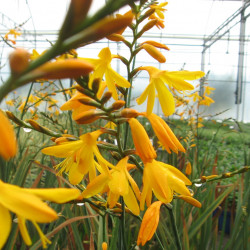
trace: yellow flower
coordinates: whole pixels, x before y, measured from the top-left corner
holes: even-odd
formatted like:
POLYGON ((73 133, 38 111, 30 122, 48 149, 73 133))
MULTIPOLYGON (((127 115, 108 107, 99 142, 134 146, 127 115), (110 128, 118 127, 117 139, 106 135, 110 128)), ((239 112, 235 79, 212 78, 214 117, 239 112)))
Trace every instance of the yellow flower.
POLYGON ((146 132, 144 128, 140 123, 139 121, 134 118, 132 118, 128 120, 131 129, 133 141, 136 149, 136 153, 139 155, 143 162, 146 162, 151 161, 157 157, 156 153, 152 145, 146 132))
POLYGON ((127 161, 129 160, 127 156, 118 162, 117 166, 112 169, 109 173, 102 173, 90 182, 82 194, 83 198, 88 198, 95 195, 108 189, 109 190, 108 199, 108 203, 110 208, 114 207, 118 201, 119 197, 122 196, 126 205, 131 211, 134 215, 139 215, 140 210, 136 198, 136 196, 139 201, 140 197, 140 192, 138 187, 136 183, 130 175, 127 169, 128 165, 127 161))
POLYGON ((162 7, 165 7, 168 3, 169 2, 165 2, 163 3, 150 5, 150 8, 155 10, 155 12, 158 16, 159 18, 164 19, 164 15, 163 12, 167 10, 166 9, 162 7))
POLYGON ((205 86, 204 88, 205 90, 204 91, 204 95, 207 95, 205 94, 210 95, 212 92, 213 90, 214 92, 215 88, 209 86, 205 86))
POLYGON ((117 85, 122 87, 129 88, 130 87, 130 83, 124 78, 111 68, 111 64, 112 56, 110 51, 108 47, 103 49, 102 49, 98 55, 99 59, 95 59, 85 58, 84 59, 88 61, 93 65, 94 65, 94 71, 92 75, 90 77, 90 83, 89 81, 90 86, 91 86, 94 79, 102 79, 105 74, 105 78, 108 89, 112 92, 112 95, 115 100, 118 100, 118 96, 115 85, 117 84, 117 85))
POLYGON ((0 154, 5 160, 9 160, 10 158, 15 156, 17 151, 17 143, 15 135, 13 128, 8 119, 5 115, 1 109, 0 112, 0 154))
POLYGON ((24 240, 27 245, 31 245, 32 243, 25 224, 26 220, 30 220, 34 224, 38 231, 41 237, 44 248, 46 244, 50 241, 44 236, 39 227, 36 223, 47 223, 57 219, 58 217, 55 211, 52 209, 45 203, 41 200, 47 200, 59 203, 63 203, 78 198, 80 194, 78 190, 76 189, 54 188, 56 189, 29 189, 21 188, 17 186, 5 183, 0 180, 0 222, 1 220, 0 229, 0 248, 2 248, 6 241, 10 232, 12 219, 9 211, 10 211, 16 214, 18 218, 18 223, 19 229, 24 240))
POLYGON ((155 114, 146 115, 146 113, 141 113, 144 115, 148 118, 157 137, 170 155, 171 153, 170 149, 176 153, 179 151, 185 152, 185 150, 170 128, 164 120, 160 117, 155 114))
POLYGON ((199 101, 199 105, 202 105, 209 106, 213 103, 216 102, 211 98, 209 97, 204 95, 202 99, 199 101))
MULTIPOLYGON (((104 132, 100 130, 96 130, 98 131, 91 132, 80 136, 80 140, 61 143, 58 145, 45 148, 42 151, 43 154, 51 155, 62 158, 67 158, 57 165, 55 169, 60 169, 58 174, 62 174, 64 172, 69 172, 69 181, 74 185, 78 184, 83 178, 85 174, 89 173, 90 180, 94 179, 96 175, 96 167, 95 169, 96 163, 94 157, 95 155, 98 161, 103 164, 100 166, 107 166, 112 165, 104 159, 101 155, 97 146, 97 140, 99 136, 104 132)), ((106 171, 105 167, 103 171, 106 171)))
POLYGON ((173 198, 173 192, 187 196, 191 196, 190 192, 186 186, 192 184, 190 180, 181 172, 176 168, 170 165, 154 160, 152 162, 148 162, 144 163, 143 182, 143 189, 140 202, 140 207, 143 211, 145 199, 148 207, 151 203, 152 190, 159 201, 163 201, 161 202, 167 203, 171 202, 173 198))
POLYGON ((146 242, 150 240, 153 236, 157 228, 159 222, 160 212, 160 208, 163 203, 161 201, 157 201, 152 204, 149 207, 146 211, 143 218, 139 232, 137 240, 137 244, 139 247, 140 243, 143 247, 144 246, 146 242))
POLYGON ((155 93, 155 89, 157 90, 158 94, 159 101, 163 112, 166 117, 174 113, 175 109, 175 105, 173 96, 165 85, 165 83, 177 90, 192 90, 195 88, 190 84, 184 80, 193 80, 198 79, 204 76, 204 72, 198 71, 191 72, 187 71, 172 71, 160 70, 154 67, 150 66, 144 66, 146 67, 141 67, 136 70, 145 70, 149 73, 150 77, 150 83, 141 95, 137 100, 137 102, 140 106, 148 97, 147 106, 147 113, 149 116, 152 112, 154 105, 155 98, 156 94, 155 93))
POLYGON ((164 22, 164 20, 159 18, 154 14, 153 14, 149 16, 149 20, 156 20, 156 22, 155 26, 159 29, 161 28, 162 29, 165 27, 164 22))

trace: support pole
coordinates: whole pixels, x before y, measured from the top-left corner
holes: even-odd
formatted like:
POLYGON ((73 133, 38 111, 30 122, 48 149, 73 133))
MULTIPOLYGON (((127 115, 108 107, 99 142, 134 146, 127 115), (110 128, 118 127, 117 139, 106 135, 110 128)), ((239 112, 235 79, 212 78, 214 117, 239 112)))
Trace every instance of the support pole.
POLYGON ((237 74, 237 82, 235 94, 236 96, 235 104, 237 105, 236 116, 236 120, 239 121, 240 119, 240 106, 242 102, 242 98, 243 80, 244 55, 245 39, 245 33, 246 19, 244 13, 245 15, 245 9, 243 8, 241 12, 240 30, 239 47, 238 65, 237 74))

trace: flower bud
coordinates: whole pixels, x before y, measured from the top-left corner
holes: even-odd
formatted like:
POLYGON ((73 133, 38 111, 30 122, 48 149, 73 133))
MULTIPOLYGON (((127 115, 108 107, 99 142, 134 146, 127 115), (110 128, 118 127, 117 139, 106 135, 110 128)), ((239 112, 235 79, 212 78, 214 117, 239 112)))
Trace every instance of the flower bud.
POLYGON ((166 58, 164 56, 158 49, 151 45, 147 44, 144 44, 140 47, 146 50, 149 55, 150 55, 160 63, 162 63, 166 62, 166 58))
POLYGON ((161 43, 159 43, 155 41, 147 40, 149 41, 146 41, 140 44, 140 46, 144 44, 148 44, 153 46, 159 48, 167 50, 170 50, 167 46, 161 43))
POLYGON ((109 101, 109 100, 112 96, 112 92, 110 91, 106 91, 108 92, 105 92, 100 101, 103 105, 104 104, 109 101))
POLYGON ((192 169, 191 164, 189 161, 186 166, 186 170, 185 171, 186 175, 190 175, 192 173, 192 169))
POLYGON ((112 104, 112 105, 110 109, 113 110, 111 111, 117 110, 121 108, 125 105, 125 101, 123 100, 118 100, 116 101, 112 104))
POLYGON ((142 29, 138 34, 137 38, 141 37, 143 34, 144 33, 152 28, 156 25, 158 21, 156 20, 150 20, 142 29))
POLYGON ((181 199, 192 205, 196 207, 201 208, 202 205, 201 204, 199 201, 190 196, 180 195, 176 196, 180 199, 181 199))
POLYGON ((100 87, 101 80, 99 79, 101 78, 97 78, 93 80, 92 85, 92 91, 96 94, 97 94, 100 87))
POLYGON ((132 21, 134 17, 132 13, 131 15, 124 16, 120 16, 116 18, 112 17, 107 17, 99 21, 85 30, 81 31, 74 36, 73 37, 74 42, 75 46, 88 43, 92 41, 97 41, 114 33, 115 33, 131 24, 132 21))
POLYGON ((77 101, 85 105, 97 107, 100 107, 100 104, 91 98, 89 97, 83 97, 76 99, 79 100, 77 101))
POLYGON ((122 35, 118 34, 114 34, 116 33, 112 34, 108 36, 107 35, 107 39, 108 39, 112 41, 119 42, 120 41, 124 41, 125 39, 122 35))
POLYGON ((18 74, 22 72, 28 67, 29 63, 30 56, 29 52, 23 49, 19 48, 18 48, 9 55, 9 61, 11 72, 14 74, 18 74))
POLYGON ((75 116, 74 119, 78 124, 88 124, 93 122, 100 118, 100 116, 104 115, 105 113, 101 111, 93 110, 87 110, 89 111, 85 111, 75 116))
POLYGON ((138 116, 139 114, 139 112, 137 110, 129 108, 126 108, 121 111, 121 116, 127 118, 134 118, 138 116))
POLYGON ((93 65, 83 60, 79 59, 68 59, 64 60, 60 60, 53 62, 48 62, 44 64, 32 72, 30 73, 33 74, 34 79, 42 78, 51 79, 56 79, 73 78, 77 78, 81 76, 88 75, 94 69, 93 65))
POLYGON ((8 119, 5 115, 3 111, 0 110, 0 154, 5 160, 9 160, 10 158, 15 156, 17 151, 17 144, 15 134, 13 128, 8 119))

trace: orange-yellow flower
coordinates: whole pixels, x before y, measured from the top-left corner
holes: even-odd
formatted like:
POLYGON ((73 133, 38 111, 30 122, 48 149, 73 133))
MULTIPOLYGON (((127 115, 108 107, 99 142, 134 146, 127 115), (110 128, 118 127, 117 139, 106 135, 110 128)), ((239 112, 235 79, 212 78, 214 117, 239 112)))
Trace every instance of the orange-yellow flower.
POLYGON ((209 97, 204 95, 202 99, 199 101, 199 105, 209 106, 213 103, 216 102, 211 98, 209 97))
POLYGON ((151 161, 157 157, 156 153, 152 145, 146 132, 144 128, 140 123, 139 121, 134 118, 132 118, 128 120, 131 129, 133 141, 136 149, 136 153, 139 155, 143 162, 151 161))
POLYGON ((163 201, 161 202, 167 203, 171 202, 173 198, 173 193, 175 192, 182 195, 191 196, 190 192, 186 186, 192 184, 190 180, 181 172, 176 168, 170 165, 152 159, 152 162, 148 162, 144 163, 143 182, 143 189, 140 202, 140 207, 143 211, 145 200, 146 200, 148 208, 150 206, 151 202, 152 190, 159 201, 163 201))
POLYGON ((144 246, 146 242, 150 240, 153 236, 157 228, 159 222, 160 212, 160 208, 163 203, 160 201, 156 201, 149 206, 144 215, 139 232, 137 240, 137 244, 139 247, 140 243, 143 247, 144 246))
POLYGON ((168 3, 169 2, 164 2, 159 4, 154 4, 150 5, 150 8, 155 10, 155 12, 158 16, 159 18, 164 19, 164 15, 163 12, 167 10, 164 8, 168 3))
POLYGON ((5 115, 1 109, 0 112, 0 154, 5 160, 9 160, 10 158, 15 156, 17 151, 17 144, 15 134, 13 128, 8 119, 5 115))
POLYGON ((191 72, 189 71, 172 71, 160 70, 154 67, 150 66, 144 66, 146 67, 141 67, 137 69, 137 71, 141 70, 145 70, 149 73, 150 77, 150 81, 148 86, 137 100, 137 102, 139 105, 145 102, 148 97, 147 106, 147 114, 150 115, 153 109, 156 95, 155 90, 157 90, 158 94, 159 101, 163 112, 166 116, 173 114, 175 110, 175 104, 173 96, 165 85, 165 83, 177 90, 194 90, 194 86, 184 80, 193 80, 198 79, 204 76, 204 72, 198 71, 191 72))
POLYGON ((130 87, 130 83, 124 78, 120 75, 114 70, 111 67, 112 56, 109 47, 102 49, 98 55, 99 59, 83 58, 95 66, 94 71, 92 75, 91 73, 89 85, 91 86, 94 79, 102 79, 105 74, 105 80, 108 88, 112 93, 113 98, 118 101, 118 95, 116 89, 116 84, 119 86, 123 87, 128 88, 130 87))
POLYGON ((58 203, 63 203, 78 198, 80 194, 79 190, 75 189, 56 188, 52 189, 31 189, 21 188, 17 186, 5 183, 0 180, 0 248, 2 248, 6 241, 10 232, 12 220, 11 216, 10 211, 16 214, 18 219, 18 226, 22 236, 24 240, 27 245, 31 245, 31 241, 25 222, 29 219, 37 229, 42 241, 44 247, 50 242, 44 235, 39 227, 37 223, 47 223, 52 221, 58 218, 58 216, 54 210, 52 209, 45 203, 41 200, 47 200, 58 203))
POLYGON ((94 179, 96 175, 96 163, 94 157, 95 155, 99 163, 103 163, 100 165, 106 170, 103 166, 107 166, 112 165, 104 159, 100 153, 97 144, 97 140, 99 136, 104 132, 100 130, 96 130, 98 131, 91 132, 80 136, 80 140, 68 142, 61 143, 58 145, 45 148, 42 151, 44 154, 51 155, 62 158, 67 158, 55 167, 60 170, 58 174, 62 174, 62 172, 69 172, 69 181, 74 185, 78 184, 82 180, 84 175, 88 173, 90 180, 94 179))
POLYGON ((160 117, 155 114, 151 113, 153 114, 148 115, 145 113, 141 113, 144 115, 148 118, 157 137, 160 141, 163 146, 164 146, 168 153, 171 153, 170 149, 176 153, 179 151, 185 152, 185 150, 170 128, 164 120, 160 117))
POLYGON ((140 210, 136 198, 140 200, 140 192, 138 187, 136 183, 130 175, 127 169, 128 165, 127 160, 128 162, 128 156, 119 161, 116 167, 113 167, 111 171, 102 173, 90 182, 82 194, 83 198, 88 198, 95 195, 108 189, 109 190, 108 195, 108 203, 110 208, 114 207, 118 201, 119 197, 122 196, 126 205, 131 211, 134 215, 139 215, 140 210))
POLYGON ((156 20, 156 22, 155 26, 159 29, 163 29, 165 27, 164 22, 164 21, 165 20, 161 19, 154 14, 153 14, 149 16, 149 20, 156 20))

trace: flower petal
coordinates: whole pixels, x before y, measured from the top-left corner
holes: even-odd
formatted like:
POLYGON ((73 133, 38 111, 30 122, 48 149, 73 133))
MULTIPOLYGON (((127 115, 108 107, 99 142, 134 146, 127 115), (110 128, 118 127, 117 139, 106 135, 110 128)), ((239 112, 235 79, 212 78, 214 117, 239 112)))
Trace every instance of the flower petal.
POLYGON ((39 198, 34 195, 19 187, 10 184, 4 183, 0 180, 0 203, 5 207, 11 211, 17 214, 22 216, 27 219, 36 221, 41 223, 50 222, 57 219, 57 215, 55 211, 49 207, 46 203, 42 202, 39 198))
POLYGON ((175 174, 174 175, 185 183, 185 185, 192 185, 192 183, 181 171, 174 167, 168 164, 162 163, 164 162, 159 162, 163 167, 169 169, 167 170, 173 173, 171 174, 175 174))
POLYGON ((82 195, 84 198, 88 198, 97 194, 101 192, 102 191, 109 180, 109 176, 105 174, 100 174, 102 175, 97 176, 94 180, 89 183, 86 188, 82 193, 82 195))
POLYGON ((145 102, 145 101, 147 98, 149 94, 150 84, 149 84, 140 96, 140 98, 139 96, 136 100, 138 104, 139 105, 140 105, 145 102))
POLYGON ((18 226, 23 239, 26 245, 30 246, 32 243, 31 239, 28 232, 25 222, 26 222, 25 218, 21 217, 23 216, 18 216, 18 226))
POLYGON ((9 212, 5 207, 0 204, 0 237, 0 250, 3 247, 9 235, 11 228, 11 216, 9 212))
POLYGON ((138 215, 140 214, 140 210, 134 193, 130 186, 128 188, 129 190, 127 194, 125 195, 123 195, 124 201, 127 207, 131 210, 133 214, 138 215))
POLYGON ((155 103, 155 84, 152 82, 153 83, 149 84, 148 92, 149 90, 148 94, 149 92, 148 96, 147 109, 147 113, 148 115, 152 113, 153 112, 153 108, 155 103))
POLYGON ((66 157, 70 156, 75 150, 79 149, 82 145, 82 141, 80 140, 72 142, 68 142, 58 145, 49 147, 42 149, 42 153, 49 155, 53 155, 54 156, 63 158, 66 157))
POLYGON ((63 203, 76 199, 80 196, 80 193, 78 189, 70 188, 47 188, 35 189, 29 188, 31 189, 22 189, 29 193, 34 195, 44 200, 53 201, 51 202, 59 203, 63 203))
POLYGON ((129 88, 131 85, 128 81, 114 70, 110 67, 108 67, 107 71, 108 71, 111 78, 113 78, 113 79, 117 85, 122 87, 129 88))
POLYGON ((175 104, 174 99, 172 95, 168 89, 167 88, 162 81, 157 79, 157 83, 156 81, 155 86, 156 87, 160 104, 163 112, 165 116, 168 116, 173 114, 175 110, 175 104))

